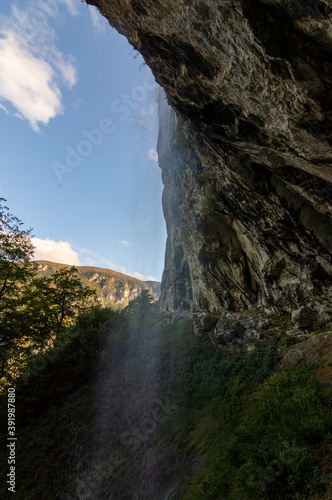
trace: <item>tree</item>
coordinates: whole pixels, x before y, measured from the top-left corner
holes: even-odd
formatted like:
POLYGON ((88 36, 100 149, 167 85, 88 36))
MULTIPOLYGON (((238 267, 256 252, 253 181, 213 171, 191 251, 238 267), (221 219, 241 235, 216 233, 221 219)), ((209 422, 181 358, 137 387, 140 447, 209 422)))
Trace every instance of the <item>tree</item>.
POLYGON ((31 260, 34 252, 34 248, 30 236, 31 230, 22 230, 23 222, 8 212, 8 207, 4 206, 5 199, 0 198, 0 312, 9 307, 12 300, 16 300, 20 292, 22 285, 34 276, 36 272, 35 264, 31 260))
POLYGON ((154 300, 150 289, 143 289, 141 292, 130 304, 132 308, 144 309, 154 302, 154 300))
POLYGON ((58 336, 64 328, 72 325, 76 320, 79 314, 83 313, 93 305, 96 301, 96 292, 83 284, 77 276, 78 270, 74 266, 69 269, 65 268, 56 271, 50 278, 37 278, 32 281, 30 289, 26 291, 25 298, 27 309, 28 322, 32 335, 41 337, 46 336, 50 339, 53 335, 58 336))
POLYGON ((67 327, 71 327, 81 312, 85 312, 96 300, 96 293, 88 287, 83 285, 78 277, 76 267, 61 269, 49 278, 40 279, 36 278, 37 266, 29 260, 33 257, 34 249, 30 236, 31 230, 22 229, 23 222, 9 213, 9 208, 2 204, 7 200, 0 198, 0 352, 1 376, 5 375, 5 371, 9 366, 9 375, 15 374, 18 367, 38 351, 43 350, 53 343, 67 327))
POLYGON ((130 302, 128 306, 124 309, 124 313, 128 319, 132 329, 139 330, 143 328, 147 328, 149 325, 153 323, 155 314, 158 310, 158 303, 153 301, 154 299, 149 289, 144 289, 139 296, 130 302))
POLYGON ((16 217, 9 213, 8 207, 4 205, 6 199, 0 198, 0 343, 1 369, 2 375, 3 373, 8 356, 21 332, 17 328, 17 324, 14 320, 22 307, 21 298, 22 291, 25 285, 35 276, 36 270, 35 264, 30 260, 34 252, 34 248, 30 236, 31 230, 23 230, 23 222, 16 217))
POLYGON ((87 312, 96 301, 96 293, 87 286, 83 285, 77 275, 77 269, 73 267, 69 269, 61 269, 48 278, 35 278, 26 286, 22 286, 22 293, 18 302, 20 306, 15 310, 8 311, 6 318, 7 322, 0 325, 5 334, 0 345, 0 352, 3 358, 2 373, 9 380, 16 378, 27 362, 31 361, 35 355, 52 347, 58 342, 65 345, 68 339, 64 338, 63 334, 73 326, 81 313, 87 312))

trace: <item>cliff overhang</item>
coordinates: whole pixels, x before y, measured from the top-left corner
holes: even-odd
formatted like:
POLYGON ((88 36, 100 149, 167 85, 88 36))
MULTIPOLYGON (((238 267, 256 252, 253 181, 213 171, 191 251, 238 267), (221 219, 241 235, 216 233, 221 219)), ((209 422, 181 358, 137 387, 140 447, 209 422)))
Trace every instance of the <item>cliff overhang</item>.
POLYGON ((168 98, 160 97, 160 114, 159 155, 165 187, 163 200, 168 236, 161 302, 164 311, 215 312, 246 309, 253 306, 268 310, 289 312, 306 304, 322 311, 331 310, 332 292, 332 174, 331 157, 332 81, 332 8, 328 0, 222 0, 123 0, 90 0, 119 32, 141 53, 168 98))

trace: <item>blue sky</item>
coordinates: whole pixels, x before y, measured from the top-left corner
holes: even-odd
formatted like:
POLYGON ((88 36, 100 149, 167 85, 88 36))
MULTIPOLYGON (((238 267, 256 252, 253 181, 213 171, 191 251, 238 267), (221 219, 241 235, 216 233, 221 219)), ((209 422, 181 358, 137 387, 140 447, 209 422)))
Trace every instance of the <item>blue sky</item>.
POLYGON ((11 212, 33 229, 36 258, 71 264, 107 267, 144 279, 161 279, 164 260, 166 232, 161 203, 162 190, 161 173, 157 163, 156 147, 158 127, 156 98, 157 88, 150 71, 124 38, 113 29, 94 7, 90 7, 78 0, 32 0, 28 2, 26 1, 0 2, 0 196, 5 197, 11 212))

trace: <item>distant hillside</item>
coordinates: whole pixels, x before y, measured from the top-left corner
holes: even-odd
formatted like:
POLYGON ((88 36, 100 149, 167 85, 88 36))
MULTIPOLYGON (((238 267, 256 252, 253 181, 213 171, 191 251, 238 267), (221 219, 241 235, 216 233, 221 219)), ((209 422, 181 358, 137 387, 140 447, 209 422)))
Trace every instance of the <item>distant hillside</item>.
MULTIPOLYGON (((89 286, 97 292, 97 296, 100 303, 103 307, 125 308, 131 300, 135 299, 144 289, 149 289, 157 301, 160 295, 160 282, 149 281, 144 282, 132 277, 108 269, 96 267, 80 266, 75 266, 78 270, 78 276, 84 284, 89 286)), ((36 262, 38 266, 38 277, 48 277, 58 270, 64 268, 69 268, 72 266, 41 260, 36 262)))

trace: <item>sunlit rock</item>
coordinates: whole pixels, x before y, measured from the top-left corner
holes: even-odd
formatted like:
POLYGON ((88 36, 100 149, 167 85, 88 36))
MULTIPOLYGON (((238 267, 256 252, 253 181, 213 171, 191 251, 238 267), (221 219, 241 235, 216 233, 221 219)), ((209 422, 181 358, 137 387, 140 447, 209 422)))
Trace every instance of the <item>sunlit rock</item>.
POLYGON ((332 104, 331 7, 326 0, 299 1, 265 0, 254 2, 247 0, 179 0, 139 1, 90 0, 143 56, 166 93, 167 100, 160 99, 161 120, 158 151, 165 189, 163 201, 168 233, 165 269, 163 280, 161 305, 163 311, 209 312, 214 313, 258 307, 268 312, 291 312, 313 300, 319 311, 331 311, 332 194, 331 139, 332 104))

